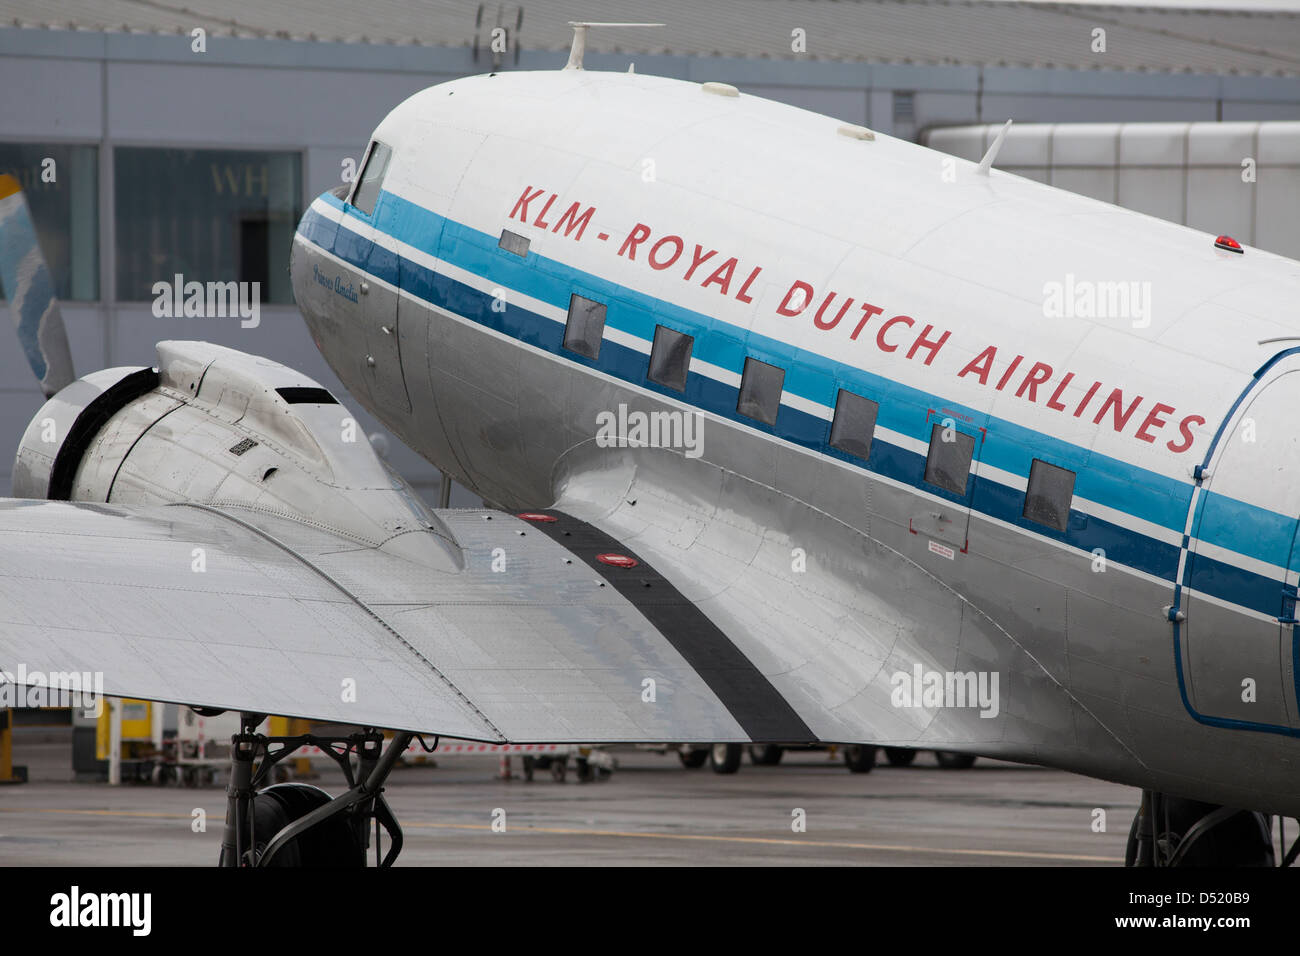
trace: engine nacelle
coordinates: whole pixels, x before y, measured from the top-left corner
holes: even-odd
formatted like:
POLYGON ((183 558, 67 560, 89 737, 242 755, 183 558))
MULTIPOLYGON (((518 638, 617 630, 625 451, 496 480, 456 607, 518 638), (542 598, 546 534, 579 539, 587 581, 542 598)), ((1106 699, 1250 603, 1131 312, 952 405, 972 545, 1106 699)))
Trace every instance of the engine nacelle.
POLYGON ((84 453, 108 419, 159 385, 158 371, 150 368, 120 367, 98 371, 83 377, 62 389, 48 400, 29 424, 19 445, 12 476, 12 496, 22 498, 70 500, 73 480, 84 453))
POLYGON ((158 368, 116 368, 90 374, 61 390, 42 407, 26 430, 14 466, 13 492, 16 497, 142 505, 193 503, 301 521, 448 571, 461 567, 460 552, 447 528, 422 499, 378 458, 357 421, 328 391, 306 376, 277 363, 209 343, 173 341, 158 343, 158 368))

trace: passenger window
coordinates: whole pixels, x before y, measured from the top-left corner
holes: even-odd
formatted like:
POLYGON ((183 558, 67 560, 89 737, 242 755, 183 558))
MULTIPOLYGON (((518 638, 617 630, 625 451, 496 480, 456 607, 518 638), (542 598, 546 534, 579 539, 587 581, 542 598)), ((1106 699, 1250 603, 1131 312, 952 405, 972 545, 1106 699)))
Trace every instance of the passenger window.
POLYGON ((526 257, 531 241, 526 237, 505 229, 503 229, 498 243, 499 247, 520 257, 526 257))
POLYGON ((694 337, 659 325, 656 328, 649 364, 648 377, 652 382, 683 392, 686 386, 694 337))
POLYGON ((878 411, 878 403, 843 389, 839 389, 830 438, 831 446, 864 460, 868 458, 878 411))
POLYGON ((606 305, 589 299, 575 293, 571 297, 563 344, 565 348, 594 360, 599 356, 606 316, 606 305))
POLYGON ((1061 531, 1067 530, 1075 480, 1074 472, 1038 459, 1033 459, 1022 515, 1027 519, 1061 531))
POLYGON ((369 215, 373 212, 391 156, 391 151, 388 146, 376 140, 372 142, 355 188, 353 192, 352 205, 369 215))
POLYGON ((975 441, 974 437, 953 429, 948 429, 941 423, 935 423, 932 430, 924 477, 925 481, 958 495, 965 495, 967 482, 972 461, 975 441), (950 440, 944 441, 946 431, 950 440))
POLYGON ((783 386, 785 370, 752 358, 746 358, 737 407, 737 413, 773 426, 778 414, 783 386))

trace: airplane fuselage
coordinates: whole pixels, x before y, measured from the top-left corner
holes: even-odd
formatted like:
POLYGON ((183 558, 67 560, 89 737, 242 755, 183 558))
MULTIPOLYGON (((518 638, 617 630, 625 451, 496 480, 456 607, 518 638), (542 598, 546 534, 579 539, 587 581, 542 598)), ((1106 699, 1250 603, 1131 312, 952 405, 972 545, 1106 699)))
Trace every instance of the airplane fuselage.
POLYGON ((1216 250, 1211 237, 974 165, 790 107, 655 77, 567 72, 474 77, 430 88, 398 107, 376 130, 386 168, 367 188, 317 198, 302 220, 294 248, 294 292, 319 348, 351 393, 412 448, 489 501, 514 509, 581 501, 654 555, 717 553, 717 579, 673 582, 704 607, 746 567, 770 576, 772 588, 721 622, 765 673, 816 692, 830 715, 811 728, 820 740, 916 746, 961 735, 972 751, 1042 763, 1220 803, 1297 813, 1297 644, 1293 635, 1300 451, 1290 419, 1300 395, 1300 343, 1258 344, 1297 331, 1284 312, 1300 290, 1300 266, 1274 256, 1216 250), (891 714, 858 693, 863 682, 885 686, 910 667, 999 676, 997 714, 898 704, 891 714), (829 613, 827 594, 852 615, 829 613))

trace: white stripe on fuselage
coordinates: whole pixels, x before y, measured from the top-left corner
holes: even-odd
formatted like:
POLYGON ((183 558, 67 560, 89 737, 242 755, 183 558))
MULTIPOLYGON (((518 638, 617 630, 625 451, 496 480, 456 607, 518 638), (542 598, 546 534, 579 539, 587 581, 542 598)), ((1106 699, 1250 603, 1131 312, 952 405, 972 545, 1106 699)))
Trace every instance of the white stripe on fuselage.
MULTIPOLYGON (((319 255, 346 269, 360 272, 408 301, 435 312, 457 323, 524 350, 534 357, 570 368, 570 363, 561 357, 436 305, 407 291, 395 288, 297 233, 294 241, 310 247, 312 255, 319 255)), ((928 504, 970 511, 965 505, 958 505, 916 486, 835 458, 773 435, 755 432, 763 438, 802 455, 819 459, 852 474, 910 494, 928 504)), ((583 372, 609 383, 637 391, 649 399, 670 404, 685 412, 697 413, 720 425, 739 427, 743 426, 687 403, 644 388, 597 369, 585 367, 583 372)), ((1081 554, 1076 546, 1045 536, 981 512, 971 512, 971 516, 1032 539, 1038 544, 1075 555, 1081 554)), ((1157 586, 1171 587, 1170 581, 1133 567, 1111 560, 1107 566, 1157 586)), ((875 433, 887 441, 925 453, 925 443, 879 427, 875 433)), ((1104 517, 1140 531, 1144 527, 1182 539, 1176 533, 1114 511, 1116 518, 1104 517)), ((1257 617, 1255 612, 1215 599, 1221 605, 1257 617)), ((421 259, 425 265, 440 261, 426 255, 421 259)), ((493 285, 480 277, 474 288, 493 285)), ((989 471, 1012 477, 1007 473, 990 467, 989 471)), ((1097 505, 1097 512, 1112 512, 1107 508, 1097 505)), ((1023 492, 1026 480, 1017 478, 1023 492)), ((733 386, 738 387, 740 378, 737 374, 733 386)), ((456 270, 468 277, 474 274, 456 270)))
MULTIPOLYGON (((566 310, 520 292, 422 251, 319 199, 312 203, 312 210, 399 255, 488 295, 504 294, 512 302, 563 327, 567 320, 566 310)), ((1181 546, 1182 533, 1076 495, 1072 509, 1174 547, 1181 546)), ((968 507, 933 495, 914 485, 872 472, 766 433, 756 432, 789 448, 821 458, 946 507, 970 511, 968 507)), ((1207 556, 1279 579, 1285 574, 1282 568, 1216 545, 1203 543, 1200 547, 1207 556)), ((1024 494, 1028 478, 980 462, 978 456, 972 464, 972 473, 1024 494)), ((690 371, 737 389, 742 381, 739 374, 693 357, 690 371)), ((926 442, 878 425, 874 434, 882 441, 923 456, 929 451, 926 442)), ((833 419, 834 409, 783 390, 782 403, 828 422, 833 419)), ((653 343, 638 335, 606 325, 604 338, 647 355, 653 343)), ((982 512, 974 512, 979 518, 1078 554, 1078 547, 1049 538, 982 512)), ((442 309, 436 311, 558 362, 560 357, 442 309)), ((703 410, 593 369, 585 370, 593 374, 697 413, 703 410)), ((438 308, 425 300, 407 293, 366 272, 371 280, 405 298, 429 308, 438 308)), ((1148 580, 1170 585, 1168 580, 1110 560, 1109 564, 1148 580)), ((359 268, 312 243, 312 248, 349 270, 359 268)), ((1215 602, 1257 617, 1259 612, 1215 598, 1215 602)), ((1180 581, 1185 554, 1179 556, 1180 581)))

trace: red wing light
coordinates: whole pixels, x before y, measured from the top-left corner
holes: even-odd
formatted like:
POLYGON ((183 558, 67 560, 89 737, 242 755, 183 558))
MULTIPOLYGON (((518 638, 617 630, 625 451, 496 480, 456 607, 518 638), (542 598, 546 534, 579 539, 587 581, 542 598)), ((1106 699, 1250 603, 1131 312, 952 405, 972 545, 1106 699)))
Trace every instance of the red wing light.
POLYGON ((1215 241, 1215 247, 1221 250, 1235 252, 1241 254, 1244 250, 1240 243, 1232 237, 1224 235, 1219 235, 1215 241))
POLYGON ((531 513, 527 512, 517 515, 521 519, 533 522, 552 523, 556 522, 557 518, 553 516, 539 513, 531 513))
POLYGON ((632 568, 637 566, 639 562, 630 556, 616 553, 604 553, 596 555, 597 560, 603 563, 614 567, 625 568, 632 568))

